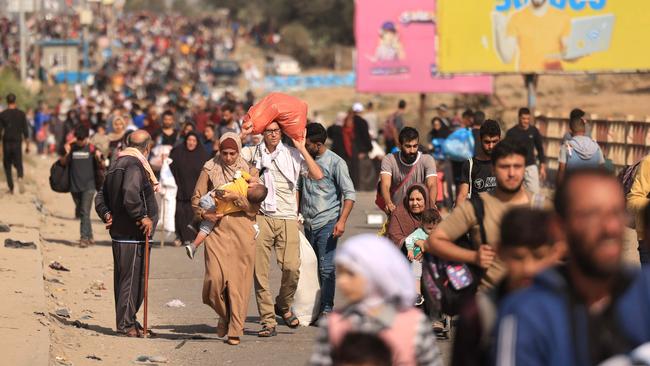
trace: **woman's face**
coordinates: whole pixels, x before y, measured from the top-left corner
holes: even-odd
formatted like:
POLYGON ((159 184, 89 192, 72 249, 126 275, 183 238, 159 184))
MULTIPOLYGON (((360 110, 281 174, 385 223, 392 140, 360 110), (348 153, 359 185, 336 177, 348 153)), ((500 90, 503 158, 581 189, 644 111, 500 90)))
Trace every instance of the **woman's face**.
POLYGON ((362 276, 350 270, 342 265, 337 265, 336 272, 336 280, 338 289, 340 290, 347 301, 351 304, 360 302, 365 297, 366 279, 362 276))
POLYGON ((191 124, 187 124, 184 128, 183 130, 183 134, 185 135, 194 130, 193 126, 191 124))
POLYGON ((229 166, 234 165, 236 161, 239 156, 239 152, 237 150, 231 149, 221 149, 220 151, 220 155, 221 159, 225 164, 229 166))
POLYGON ((424 196, 422 194, 419 190, 413 190, 409 196, 408 204, 409 206, 409 210, 411 213, 418 214, 423 212, 425 208, 424 196))
POLYGON ((214 130, 210 127, 206 127, 204 133, 204 137, 205 135, 206 140, 212 140, 214 137, 214 130))
POLYGON ((436 130, 440 130, 442 127, 441 121, 437 119, 435 120, 434 120, 433 124, 433 128, 436 130))
POLYGON ((196 148, 198 144, 198 141, 196 137, 197 136, 191 135, 186 138, 186 146, 189 151, 194 151, 196 148))

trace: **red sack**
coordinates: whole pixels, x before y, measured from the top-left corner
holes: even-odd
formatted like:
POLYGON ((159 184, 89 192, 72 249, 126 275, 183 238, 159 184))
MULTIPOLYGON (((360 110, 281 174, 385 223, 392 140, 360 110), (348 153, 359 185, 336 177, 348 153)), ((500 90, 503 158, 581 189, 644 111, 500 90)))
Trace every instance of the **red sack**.
POLYGON ((243 120, 245 123, 249 121, 253 122, 253 134, 262 134, 268 125, 273 122, 277 122, 284 133, 295 140, 302 140, 306 128, 307 116, 307 104, 303 101, 297 98, 281 93, 274 92, 269 94, 250 108, 243 120))

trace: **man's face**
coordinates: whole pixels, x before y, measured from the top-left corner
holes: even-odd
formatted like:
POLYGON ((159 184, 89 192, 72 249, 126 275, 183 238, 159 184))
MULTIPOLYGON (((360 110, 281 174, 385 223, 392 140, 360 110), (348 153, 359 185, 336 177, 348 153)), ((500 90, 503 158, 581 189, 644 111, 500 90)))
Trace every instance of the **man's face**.
POLYGON ((305 141, 305 146, 308 152, 311 156, 315 158, 319 155, 320 149, 322 145, 320 142, 313 142, 311 141, 307 138, 305 141))
POLYGON ((532 6, 536 8, 539 8, 543 6, 546 2, 546 0, 531 0, 532 6))
POLYGON ((174 121, 173 116, 169 115, 165 115, 163 118, 163 127, 168 128, 169 128, 173 127, 174 121))
POLYGON ((484 152, 487 156, 491 155, 494 148, 500 141, 500 137, 499 135, 493 136, 488 136, 490 135, 486 136, 482 136, 481 139, 481 145, 484 152))
POLYGON ((264 141, 267 147, 274 147, 278 145, 281 140, 281 130, 277 122, 273 122, 267 126, 263 133, 264 137, 264 141))
POLYGON ((232 112, 231 112, 228 110, 224 110, 222 114, 222 117, 225 122, 231 122, 232 120, 232 112))
POLYGON ((509 193, 517 193, 521 188, 524 180, 525 164, 525 157, 517 154, 512 154, 498 159, 494 165, 494 172, 496 179, 498 188, 503 191, 509 193))
POLYGON ((499 257, 503 262, 508 274, 508 283, 511 290, 517 290, 529 286, 536 275, 554 263, 557 259, 556 252, 553 245, 544 245, 534 249, 531 249, 525 246, 511 247, 500 249, 499 253, 499 257))
POLYGON ((412 164, 416 160, 418 152, 419 144, 419 139, 404 142, 401 146, 401 155, 403 160, 408 164, 412 164))
POLYGON ((571 259, 585 275, 597 278, 609 278, 620 270, 621 264, 625 225, 625 199, 620 186, 615 180, 584 176, 577 177, 569 183, 569 202, 567 202, 567 215, 563 227, 571 254, 571 259))
POLYGON ((519 117, 519 122, 520 126, 526 129, 530 126, 531 120, 532 118, 530 114, 524 114, 520 116, 519 117))

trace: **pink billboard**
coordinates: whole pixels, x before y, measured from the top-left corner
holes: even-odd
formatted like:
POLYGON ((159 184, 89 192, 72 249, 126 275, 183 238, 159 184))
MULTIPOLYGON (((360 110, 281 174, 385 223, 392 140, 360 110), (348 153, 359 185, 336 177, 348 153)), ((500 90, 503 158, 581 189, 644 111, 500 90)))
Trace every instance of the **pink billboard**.
POLYGON ((493 90, 493 80, 491 76, 455 76, 438 74, 436 51, 435 0, 356 0, 355 27, 357 55, 357 90, 361 92, 407 92, 474 93, 491 94, 493 90))

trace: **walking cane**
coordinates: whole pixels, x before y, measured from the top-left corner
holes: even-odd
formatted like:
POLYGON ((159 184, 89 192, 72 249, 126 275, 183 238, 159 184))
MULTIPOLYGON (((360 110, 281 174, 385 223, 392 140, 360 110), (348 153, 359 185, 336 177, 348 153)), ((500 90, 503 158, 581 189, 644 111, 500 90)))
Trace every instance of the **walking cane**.
POLYGON ((145 261, 144 296, 144 319, 143 332, 144 330, 143 338, 147 338, 148 320, 148 286, 149 264, 149 236, 147 233, 145 236, 145 261))

